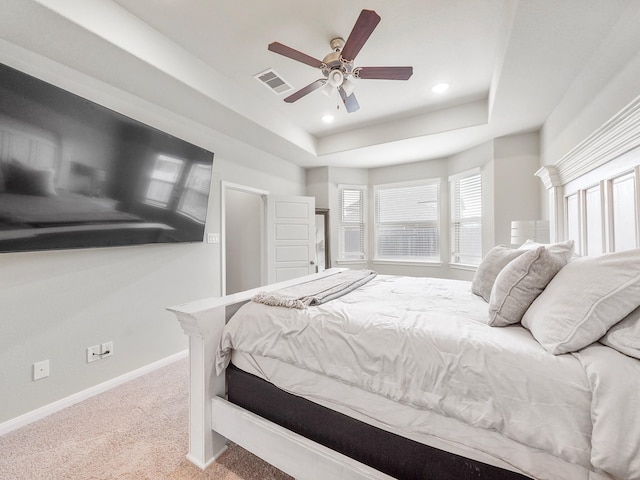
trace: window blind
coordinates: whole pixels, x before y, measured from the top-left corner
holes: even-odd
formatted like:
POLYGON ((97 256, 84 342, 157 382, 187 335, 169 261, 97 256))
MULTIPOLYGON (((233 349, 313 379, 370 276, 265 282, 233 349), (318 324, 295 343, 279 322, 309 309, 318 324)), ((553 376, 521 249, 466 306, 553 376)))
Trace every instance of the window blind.
POLYGON ((205 223, 207 209, 208 195, 212 165, 197 164, 192 165, 186 180, 184 188, 180 197, 180 201, 178 207, 178 212, 200 223, 205 223))
POLYGON ((381 185, 375 187, 375 258, 382 260, 415 260, 419 261, 430 260, 439 261, 439 212, 440 206, 439 185, 438 181, 429 181, 417 184, 381 185))
POLYGON ((146 203, 161 207, 168 207, 172 194, 182 173, 185 161, 164 155, 159 155, 155 160, 151 173, 145 200, 146 203))
POLYGON ((365 215, 366 187, 362 186, 339 186, 339 208, 340 214, 338 259, 343 261, 350 260, 362 260, 366 259, 366 252, 365 248, 366 242, 365 215))
POLYGON ((482 259, 482 204, 481 175, 477 173, 453 178, 450 183, 451 189, 451 237, 452 241, 451 250, 451 259, 452 263, 479 265, 482 259))

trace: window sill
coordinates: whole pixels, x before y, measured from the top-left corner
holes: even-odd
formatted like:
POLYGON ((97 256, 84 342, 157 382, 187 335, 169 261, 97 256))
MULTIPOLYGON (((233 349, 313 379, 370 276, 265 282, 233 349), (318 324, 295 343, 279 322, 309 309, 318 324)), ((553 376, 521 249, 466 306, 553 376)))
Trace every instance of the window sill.
POLYGON ((458 263, 451 263, 450 262, 449 267, 453 269, 469 271, 476 271, 478 267, 477 265, 464 264, 458 263))
POLYGON ((352 260, 343 259, 341 260, 335 260, 335 263, 338 264, 366 264, 367 262, 367 260, 366 259, 362 259, 352 260))
POLYGON ((374 259, 373 264, 403 265, 425 266, 434 267, 441 267, 443 266, 442 262, 436 261, 430 261, 426 260, 422 261, 418 260, 402 260, 398 259, 392 260, 378 259, 374 259))

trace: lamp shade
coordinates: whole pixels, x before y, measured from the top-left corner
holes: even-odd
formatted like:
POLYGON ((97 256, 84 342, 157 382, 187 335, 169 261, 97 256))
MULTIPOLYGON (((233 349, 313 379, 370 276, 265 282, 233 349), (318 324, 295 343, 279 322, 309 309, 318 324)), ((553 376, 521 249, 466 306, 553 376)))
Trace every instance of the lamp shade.
POLYGON ((547 220, 528 220, 524 221, 511 221, 511 244, 516 245, 520 245, 528 240, 532 240, 539 243, 548 243, 550 238, 549 221, 547 220))

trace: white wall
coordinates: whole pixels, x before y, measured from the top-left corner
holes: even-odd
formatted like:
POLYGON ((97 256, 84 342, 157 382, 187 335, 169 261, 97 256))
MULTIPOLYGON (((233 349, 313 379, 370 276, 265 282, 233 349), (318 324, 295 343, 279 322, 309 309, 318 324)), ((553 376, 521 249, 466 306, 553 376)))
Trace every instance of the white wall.
POLYGON ((2 307, 0 326, 0 388, 4 392, 0 400, 0 423, 17 416, 183 350, 187 347, 186 339, 172 315, 165 311, 165 307, 212 294, 216 288, 212 263, 206 261, 213 252, 209 245, 160 245, 52 252, 0 254, 0 303, 2 307), (86 347, 108 341, 114 341, 114 357, 98 362, 86 364, 86 347), (51 375, 39 381, 32 381, 32 363, 50 359, 51 375))
POLYGON ((264 229, 264 203, 261 195, 238 190, 231 188, 227 188, 222 193, 225 197, 225 210, 224 214, 225 224, 223 243, 226 261, 226 276, 225 293, 230 294, 261 286, 263 277, 262 272, 264 229))
MULTIPOLYGON (((369 222, 370 226, 369 244, 370 258, 374 253, 374 236, 373 227, 375 220, 373 186, 377 185, 413 181, 421 179, 440 179, 440 196, 441 200, 440 221, 440 255, 446 261, 449 257, 448 214, 448 159, 437 159, 402 165, 378 168, 369 170, 369 222)), ((448 277, 448 267, 446 263, 429 265, 403 264, 373 261, 370 266, 379 273, 384 274, 418 276, 448 277)))
MULTIPOLYGON (((187 348, 187 339, 174 316, 165 310, 168 306, 221 294, 220 244, 198 244, 158 245, 30 253, 0 254, 0 392, 0 424, 11 419, 179 352, 187 348), (86 347, 108 341, 114 341, 114 357, 86 364, 86 347), (46 359, 50 360, 51 375, 47 378, 32 382, 32 364, 46 359)), ((223 180, 286 195, 302 195, 305 191, 305 171, 301 168, 232 139, 163 108, 126 93, 92 78, 34 55, 29 57, 35 71, 42 70, 61 80, 61 87, 67 81, 76 85, 80 83, 89 98, 124 114, 215 152, 215 156, 206 229, 207 233, 220 231, 220 185, 223 180)))
POLYGON ((337 188, 339 184, 367 185, 368 189, 368 257, 373 258, 374 244, 374 198, 373 185, 439 178, 441 187, 441 264, 417 264, 368 261, 365 266, 361 263, 342 263, 338 266, 357 268, 371 268, 382 274, 425 276, 470 280, 473 276, 474 270, 452 267, 448 264, 450 256, 449 225, 449 176, 475 168, 480 168, 483 186, 483 254, 499 243, 510 244, 510 220, 540 218, 540 198, 539 179, 533 175, 539 166, 539 134, 535 132, 503 137, 477 146, 448 158, 370 169, 360 169, 328 167, 328 189, 322 186, 325 177, 324 170, 316 169, 307 172, 307 192, 315 192, 323 195, 328 192, 331 211, 336 212, 332 218, 332 254, 335 258, 338 252, 337 227, 339 223, 338 192, 337 188))
POLYGON ((315 204, 316 208, 330 208, 330 196, 329 167, 318 167, 314 168, 306 169, 306 195, 315 197, 315 204))
MULTIPOLYGON (((33 253, 0 254, 0 392, 0 423, 17 416, 185 349, 187 340, 174 317, 164 310, 168 306, 220 293, 220 245, 203 244, 163 245, 33 253), (86 365, 86 346, 113 340, 114 357, 86 365), (46 359, 51 361, 51 377, 35 382, 31 381, 32 363, 46 359)), ((637 80, 640 76, 640 30, 636 27, 640 4, 634 4, 602 48, 585 68, 543 127, 540 154, 537 149, 536 133, 499 139, 447 159, 372 170, 339 168, 319 169, 306 175, 303 169, 198 124, 156 104, 152 104, 89 77, 32 54, 19 59, 33 66, 33 73, 50 75, 51 79, 71 85, 92 100, 216 152, 206 232, 220 232, 220 182, 227 181, 286 195, 304 195, 308 192, 323 199, 318 204, 338 213, 337 184, 368 184, 371 198, 373 184, 449 175, 476 166, 482 167, 486 221, 491 226, 483 234, 483 251, 498 243, 508 243, 508 222, 528 216, 544 216, 545 197, 540 198, 539 180, 531 175, 535 165, 553 163, 640 94, 637 80)), ((458 275, 438 267, 399 268, 375 265, 380 272, 411 274, 458 275)), ((337 215, 331 215, 332 253, 337 254, 337 215)), ((2 45, 0 62, 6 53, 14 61, 17 56, 2 45)), ((448 220, 448 211, 441 217, 448 220)))
POLYGON ((637 47, 640 43, 640 29, 637 22, 640 17, 640 2, 631 2, 626 13, 622 16, 605 41, 571 86, 544 124, 541 137, 541 149, 542 163, 552 165, 636 98, 640 95, 640 52, 637 47))
POLYGON ((501 244, 510 245, 510 226, 512 220, 534 220, 542 218, 542 213, 540 209, 540 179, 534 175, 539 167, 539 136, 538 132, 498 138, 494 142, 494 203, 493 207, 494 221, 494 238, 495 244, 501 244))
POLYGON ((441 213, 441 257, 444 264, 437 266, 407 266, 374 264, 373 268, 381 272, 395 274, 425 275, 465 280, 473 278, 474 270, 448 266, 450 256, 449 225, 450 216, 448 176, 475 168, 480 168, 483 188, 483 253, 487 253, 496 244, 510 244, 510 221, 516 219, 540 218, 540 200, 539 179, 533 175, 539 166, 539 136, 536 132, 506 136, 477 146, 445 159, 371 170, 369 175, 370 185, 426 178, 440 177, 442 206, 441 213))

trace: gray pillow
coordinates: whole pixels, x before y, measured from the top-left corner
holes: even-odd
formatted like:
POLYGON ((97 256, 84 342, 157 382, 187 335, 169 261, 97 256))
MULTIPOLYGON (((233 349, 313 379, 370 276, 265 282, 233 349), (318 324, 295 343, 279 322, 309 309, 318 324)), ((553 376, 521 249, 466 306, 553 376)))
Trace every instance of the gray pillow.
POLYGON ((593 257, 582 257, 567 264, 553 279, 546 288, 535 300, 522 318, 522 325, 530 330, 532 334, 549 353, 558 354, 577 351, 601 339, 610 328, 620 321, 640 305, 640 248, 593 257))
POLYGON ((41 170, 25 165, 14 159, 2 166, 6 192, 25 195, 46 196, 55 196, 54 179, 55 172, 53 169, 41 170))
POLYGON ((478 267, 473 278, 471 288, 473 293, 482 297, 485 301, 489 302, 493 285, 500 271, 512 260, 525 253, 525 250, 520 250, 512 249, 503 245, 498 245, 489 251, 478 267))
POLYGON ((624 354, 640 360, 640 306, 616 324, 600 339, 600 343, 610 347, 624 354))
POLYGON ((564 256, 567 262, 571 261, 575 254, 575 244, 574 240, 569 240, 561 242, 550 244, 543 244, 530 240, 525 241, 521 246, 517 248, 523 250, 528 250, 537 248, 541 246, 545 246, 551 253, 564 256))
POLYGON ((541 246, 533 250, 526 250, 524 254, 511 261, 498 275, 493 287, 489 303, 489 318, 488 325, 493 326, 505 326, 519 322, 531 304, 558 272, 567 262, 564 256, 551 253, 549 249, 541 246))

